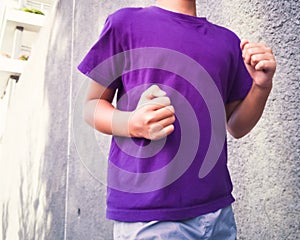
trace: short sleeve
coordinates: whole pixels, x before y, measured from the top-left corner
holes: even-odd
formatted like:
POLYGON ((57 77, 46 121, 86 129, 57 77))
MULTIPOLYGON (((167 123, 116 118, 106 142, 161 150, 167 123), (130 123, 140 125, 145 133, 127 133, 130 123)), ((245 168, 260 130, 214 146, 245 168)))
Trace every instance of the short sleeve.
POLYGON ((78 66, 78 70, 90 78, 102 85, 106 87, 117 89, 120 83, 120 76, 122 71, 120 68, 121 63, 120 56, 118 57, 122 51, 122 47, 120 43, 120 34, 118 33, 116 24, 113 23, 112 18, 108 17, 98 40, 92 47, 78 66))
POLYGON ((232 76, 231 82, 228 89, 227 99, 227 103, 229 103, 235 101, 244 99, 248 93, 252 85, 253 81, 245 66, 244 61, 242 57, 242 52, 240 49, 240 40, 236 37, 235 45, 234 45, 232 66, 231 73, 232 71, 231 78, 232 76))

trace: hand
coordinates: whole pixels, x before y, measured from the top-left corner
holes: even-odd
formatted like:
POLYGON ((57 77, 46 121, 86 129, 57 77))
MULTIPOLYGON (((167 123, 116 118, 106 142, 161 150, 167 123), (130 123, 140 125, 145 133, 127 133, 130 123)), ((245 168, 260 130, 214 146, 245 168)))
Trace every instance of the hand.
POLYGON ((132 113, 129 119, 129 125, 128 127, 130 136, 135 137, 145 138, 151 140, 157 140, 165 137, 170 134, 174 131, 174 125, 175 117, 174 112, 175 114, 174 108, 171 104, 169 97, 167 97, 165 92, 160 89, 157 85, 153 85, 145 90, 142 94, 138 103, 136 110, 132 112, 132 113))
POLYGON ((242 51, 242 55, 247 69, 255 84, 262 88, 272 88, 272 81, 276 68, 276 61, 271 49, 265 45, 261 43, 251 43, 247 40, 242 40, 240 46, 242 51))

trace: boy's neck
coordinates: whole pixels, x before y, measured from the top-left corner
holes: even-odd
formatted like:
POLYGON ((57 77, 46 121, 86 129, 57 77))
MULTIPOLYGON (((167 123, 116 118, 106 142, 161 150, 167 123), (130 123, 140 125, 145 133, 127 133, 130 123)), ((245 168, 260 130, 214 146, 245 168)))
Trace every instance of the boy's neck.
POLYGON ((156 6, 171 11, 188 15, 195 16, 196 16, 196 1, 194 0, 157 0, 156 2, 156 6))

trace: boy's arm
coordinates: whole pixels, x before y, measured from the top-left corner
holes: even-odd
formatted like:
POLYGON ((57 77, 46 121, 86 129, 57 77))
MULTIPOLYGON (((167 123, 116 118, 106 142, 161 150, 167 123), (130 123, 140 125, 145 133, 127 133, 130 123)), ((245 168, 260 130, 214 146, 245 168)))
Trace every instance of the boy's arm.
POLYGON ((90 125, 99 131, 107 134, 126 137, 135 137, 146 138, 152 140, 160 139, 170 134, 174 129, 173 123, 175 122, 174 109, 170 101, 165 92, 161 90, 158 86, 154 85, 150 87, 143 93, 135 110, 131 112, 121 111, 115 108, 111 103, 115 94, 115 90, 103 86, 94 81, 91 80, 87 95, 84 114, 85 121, 90 125))
POLYGON ((227 123, 227 129, 232 136, 236 138, 240 138, 249 133, 259 120, 263 112, 267 99, 272 88, 272 81, 276 68, 276 64, 274 56, 271 49, 262 44, 249 43, 247 40, 242 40, 241 47, 245 64, 248 71, 253 80, 252 86, 247 96, 241 101, 236 101, 226 105, 227 123))

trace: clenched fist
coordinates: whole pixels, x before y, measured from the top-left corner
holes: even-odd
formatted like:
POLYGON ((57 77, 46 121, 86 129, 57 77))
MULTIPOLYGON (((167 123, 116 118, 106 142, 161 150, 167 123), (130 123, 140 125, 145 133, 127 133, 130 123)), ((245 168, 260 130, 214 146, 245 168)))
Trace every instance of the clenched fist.
POLYGON ((276 68, 276 63, 275 58, 271 49, 265 45, 261 43, 251 43, 247 40, 242 40, 241 45, 242 55, 247 69, 255 84, 260 87, 265 88, 272 88, 272 81, 276 68))
POLYGON ((157 85, 153 85, 145 90, 142 94, 138 103, 136 110, 131 113, 128 123, 128 128, 130 136, 135 137, 141 138, 145 138, 151 140, 157 140, 165 137, 170 134, 174 131, 175 112, 170 100, 166 95, 166 93, 160 89, 157 85))

